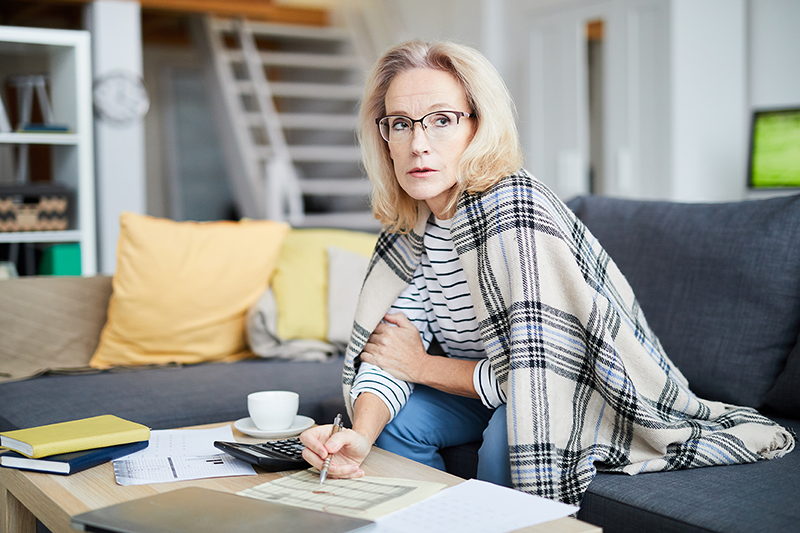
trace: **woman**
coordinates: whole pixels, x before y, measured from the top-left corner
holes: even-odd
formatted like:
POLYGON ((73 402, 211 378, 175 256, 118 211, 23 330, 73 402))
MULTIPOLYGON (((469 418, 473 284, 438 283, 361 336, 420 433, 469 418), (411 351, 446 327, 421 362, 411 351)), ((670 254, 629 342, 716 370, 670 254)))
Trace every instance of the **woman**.
POLYGON ((794 444, 793 435, 753 411, 698 399, 667 357, 646 322, 625 279, 591 234, 545 186, 523 171, 512 105, 502 80, 484 57, 471 49, 450 43, 411 42, 390 49, 377 63, 367 82, 360 118, 360 137, 367 171, 374 185, 373 211, 384 226, 363 287, 344 369, 344 389, 354 428, 331 436, 331 426, 319 426, 302 434, 306 461, 319 468, 331 453, 330 477, 361 477, 361 464, 373 444, 438 468, 444 468, 438 449, 483 438, 477 477, 569 503, 578 503, 598 467, 630 473, 756 460, 789 452, 794 444), (438 344, 447 358, 431 354, 438 344))

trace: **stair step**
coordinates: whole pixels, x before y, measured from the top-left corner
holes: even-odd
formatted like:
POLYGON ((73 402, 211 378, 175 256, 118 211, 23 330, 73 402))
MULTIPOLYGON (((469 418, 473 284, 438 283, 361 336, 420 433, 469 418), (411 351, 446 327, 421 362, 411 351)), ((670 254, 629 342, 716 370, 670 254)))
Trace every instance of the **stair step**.
MULTIPOLYGON (((298 113, 278 113, 281 126, 285 129, 323 130, 332 131, 348 131, 355 130, 356 124, 356 115, 324 114, 298 113)), ((259 127, 263 126, 263 120, 261 114, 256 112, 250 112, 246 114, 247 124, 252 127, 259 127)))
POLYGON ((282 52, 270 52, 262 51, 259 54, 263 64, 271 66, 279 66, 303 68, 312 68, 336 70, 356 68, 360 67, 360 61, 358 57, 350 55, 282 52))
POLYGON ((325 162, 329 161, 346 162, 353 162, 361 160, 361 152, 359 147, 355 146, 329 146, 301 145, 288 146, 291 157, 294 161, 305 162, 325 162))
POLYGON ((281 124, 284 128, 291 129, 339 130, 354 130, 356 126, 356 115, 324 114, 294 113, 281 113, 279 116, 281 124))
MULTIPOLYGON (((298 53, 290 52, 274 52, 260 51, 259 56, 261 63, 268 66, 277 66, 297 68, 334 70, 342 70, 360 68, 360 62, 357 56, 334 54, 298 53)), ((225 51, 225 56, 230 63, 245 63, 244 53, 240 50, 230 49, 225 51)))
MULTIPOLYGON (((266 36, 292 38, 326 41, 334 40, 341 41, 345 41, 349 39, 349 35, 346 29, 335 26, 315 27, 286 24, 278 24, 265 22, 249 21, 249 25, 255 36, 266 36)), ((232 32, 236 31, 235 22, 233 19, 215 19, 213 21, 214 28, 221 31, 232 32)))
MULTIPOLYGON (((331 100, 357 100, 361 98, 363 90, 360 86, 314 83, 278 82, 270 82, 270 88, 272 95, 277 97, 292 98, 322 99, 331 100)), ((250 95, 255 94, 255 88, 253 84, 250 80, 237 80, 237 91, 241 94, 246 94, 250 95)))
POLYGON ((358 100, 362 97, 363 87, 352 85, 338 85, 332 84, 310 83, 278 82, 271 82, 270 86, 274 96, 302 98, 315 98, 335 100, 358 100))
POLYGON ((379 231, 380 227, 379 223, 374 218, 372 212, 367 211, 363 212, 347 212, 316 214, 306 214, 301 222, 296 226, 305 227, 327 227, 375 232, 379 231))
MULTIPOLYGON (((348 145, 337 146, 296 145, 288 147, 291 159, 295 162, 359 162, 361 158, 360 148, 356 146, 346 146, 348 145)), ((274 152, 270 146, 256 146, 257 157, 262 160, 266 160, 274 156, 274 152)))
POLYGON ((366 178, 321 178, 319 179, 304 179, 300 180, 300 186, 301 190, 304 194, 311 195, 349 196, 365 196, 369 195, 372 189, 371 182, 366 178))

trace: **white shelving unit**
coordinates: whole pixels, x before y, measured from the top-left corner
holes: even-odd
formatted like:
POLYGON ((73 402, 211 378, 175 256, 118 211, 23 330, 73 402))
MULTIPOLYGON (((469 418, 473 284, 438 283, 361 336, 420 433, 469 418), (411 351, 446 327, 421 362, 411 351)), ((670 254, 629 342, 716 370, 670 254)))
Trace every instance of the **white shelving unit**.
POLYGON ((78 204, 70 211, 75 214, 67 230, 34 232, 0 232, 0 243, 79 243, 81 252, 81 268, 83 276, 97 274, 92 96, 90 32, 82 31, 0 26, 0 81, 5 82, 6 77, 24 74, 45 74, 49 80, 53 119, 70 127, 70 133, 28 133, 8 132, 0 133, 0 145, 38 144, 51 146, 52 182, 74 190, 73 200, 78 204))

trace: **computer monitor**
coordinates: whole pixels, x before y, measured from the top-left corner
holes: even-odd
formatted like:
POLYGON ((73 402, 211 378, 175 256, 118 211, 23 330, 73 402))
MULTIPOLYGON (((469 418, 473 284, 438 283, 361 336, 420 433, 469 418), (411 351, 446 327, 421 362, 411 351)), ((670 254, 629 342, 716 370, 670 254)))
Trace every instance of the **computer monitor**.
POLYGON ((754 111, 750 136, 748 174, 748 185, 755 189, 767 189, 800 187, 800 108, 787 108, 783 109, 758 110, 754 111))

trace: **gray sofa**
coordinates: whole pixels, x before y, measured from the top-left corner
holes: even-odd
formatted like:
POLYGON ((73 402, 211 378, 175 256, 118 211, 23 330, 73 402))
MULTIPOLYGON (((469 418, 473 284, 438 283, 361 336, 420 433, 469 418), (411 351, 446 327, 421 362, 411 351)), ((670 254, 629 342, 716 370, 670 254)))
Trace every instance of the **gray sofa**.
POLYGON ((293 390, 300 394, 299 414, 308 416, 320 423, 328 422, 345 409, 341 389, 342 357, 337 357, 324 362, 308 362, 262 359, 252 359, 229 363, 212 363, 192 365, 133 368, 119 368, 109 371, 89 370, 87 365, 98 343, 111 291, 111 277, 91 278, 67 277, 32 277, 0 281, 0 359, 19 358, 18 366, 33 368, 31 358, 41 362, 41 375, 29 379, 0 382, 0 431, 58 422, 109 413, 144 424, 154 429, 162 429, 236 420, 247 416, 246 397, 249 392, 272 389, 293 390))
MULTIPOLYGON (((800 195, 733 203, 695 204, 637 201, 596 197, 579 197, 567 203, 610 254, 631 283, 651 327, 657 333, 665 349, 700 397, 753 407, 799 434, 800 428, 800 195)), ((636 475, 599 474, 589 487, 577 517, 603 527, 605 532, 772 532, 800 530, 800 451, 796 450, 783 458, 751 464, 636 475)), ((444 451, 447 468, 467 478, 475 474, 477 443, 444 451)))

